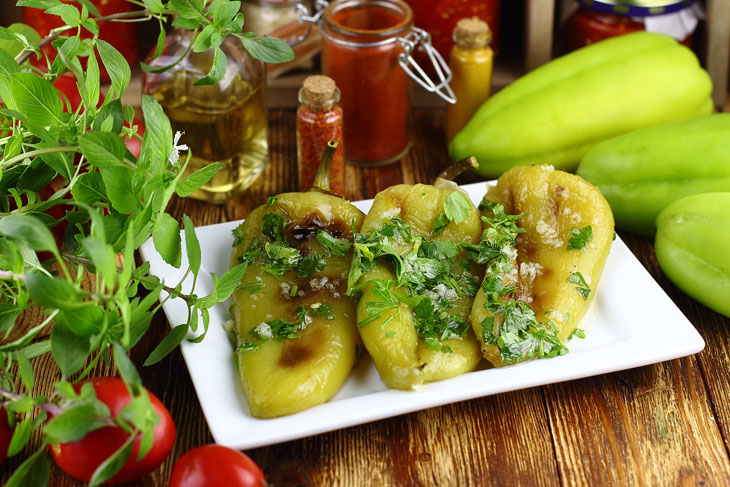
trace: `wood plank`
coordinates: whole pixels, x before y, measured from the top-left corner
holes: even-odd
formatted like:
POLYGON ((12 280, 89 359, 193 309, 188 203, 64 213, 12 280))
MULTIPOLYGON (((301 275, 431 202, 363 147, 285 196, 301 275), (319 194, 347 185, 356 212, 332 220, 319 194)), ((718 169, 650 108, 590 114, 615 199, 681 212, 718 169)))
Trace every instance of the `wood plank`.
POLYGON ((553 35, 553 25, 555 13, 555 0, 527 0, 526 27, 526 68, 528 72, 549 61, 552 57, 553 35))

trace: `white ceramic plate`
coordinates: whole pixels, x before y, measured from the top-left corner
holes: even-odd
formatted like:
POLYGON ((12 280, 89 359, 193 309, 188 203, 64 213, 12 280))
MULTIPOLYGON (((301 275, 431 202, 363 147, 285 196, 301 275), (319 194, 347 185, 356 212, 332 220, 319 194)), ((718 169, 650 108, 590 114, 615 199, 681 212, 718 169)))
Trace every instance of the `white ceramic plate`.
MULTIPOLYGON (((614 242, 592 307, 579 325, 586 333, 586 339, 575 338, 568 343, 569 353, 561 357, 533 361, 503 368, 481 370, 443 381, 429 384, 423 392, 388 390, 380 380, 371 360, 366 356, 362 358, 340 391, 329 402, 289 416, 271 419, 258 419, 251 416, 242 392, 233 356, 233 348, 221 324, 228 319, 228 304, 223 302, 210 310, 210 329, 204 341, 198 344, 183 342, 181 349, 209 427, 217 443, 240 449, 248 449, 304 437, 428 408, 488 395, 627 369, 693 354, 704 348, 704 341, 691 324, 618 237, 614 242)), ((204 295, 212 290, 211 272, 221 276, 228 268, 233 239, 231 232, 241 222, 237 221, 196 228, 202 251, 202 267, 195 294, 204 295)), ((151 263, 151 271, 169 285, 177 285, 183 273, 163 262, 150 240, 141 247, 142 257, 151 263)), ((163 308, 172 327, 185 322, 187 310, 181 299, 167 301, 163 308)), ((485 192, 485 183, 463 186, 477 204, 485 192)), ((369 210, 372 200, 353 203, 364 211, 369 210)), ((182 270, 187 267, 184 256, 182 270)))

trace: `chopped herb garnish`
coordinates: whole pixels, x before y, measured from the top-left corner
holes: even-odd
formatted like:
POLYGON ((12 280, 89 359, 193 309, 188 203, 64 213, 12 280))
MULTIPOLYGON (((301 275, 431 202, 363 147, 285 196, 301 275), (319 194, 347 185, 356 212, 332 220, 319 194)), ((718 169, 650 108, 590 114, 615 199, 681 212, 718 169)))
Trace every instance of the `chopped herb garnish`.
POLYGON ((283 319, 276 319, 260 323, 249 332, 253 340, 246 340, 240 343, 235 351, 246 352, 258 350, 260 344, 273 339, 280 341, 298 338, 297 332, 307 327, 311 321, 313 317, 324 317, 329 320, 333 320, 334 316, 331 313, 331 308, 329 304, 325 303, 316 303, 307 307, 301 306, 296 309, 296 316, 295 321, 291 322, 283 319))
POLYGON ((243 243, 244 239, 244 235, 240 226, 232 230, 232 233, 234 238, 232 246, 235 247, 243 243))
POLYGON ((264 247, 264 254, 265 264, 263 268, 264 271, 276 276, 281 276, 286 272, 297 267, 302 257, 300 252, 296 249, 289 247, 285 243, 273 242, 267 242, 264 247))
POLYGON ((266 236, 273 242, 284 243, 285 239, 283 229, 287 222, 284 216, 273 213, 268 213, 263 215, 262 219, 263 221, 262 233, 266 236))
POLYGON ((265 205, 266 210, 267 209, 271 207, 276 201, 276 197, 272 196, 269 196, 265 205))
POLYGON ((570 232, 570 236, 567 248, 568 250, 575 249, 585 250, 587 245, 593 238, 592 228, 590 225, 580 229, 576 227, 571 228, 570 232))
POLYGON ((317 272, 322 271, 326 265, 326 258, 324 254, 318 253, 312 253, 303 257, 298 263, 296 268, 298 277, 303 278, 310 278, 317 272))
POLYGON ((585 331, 579 328, 577 328, 573 330, 573 331, 569 336, 568 338, 569 340, 573 338, 573 337, 577 337, 583 339, 585 338, 585 331))
POLYGON ((298 285, 294 284, 290 286, 289 295, 292 297, 296 296, 298 292, 298 285))
POLYGON ((362 327, 381 317, 386 312, 391 314, 380 324, 384 328, 399 315, 401 302, 409 306, 414 315, 416 331, 427 347, 449 353, 450 348, 442 343, 443 339, 462 338, 470 326, 467 322, 450 311, 454 301, 462 296, 474 296, 478 290, 478 283, 472 274, 462 267, 457 257, 461 249, 456 243, 446 240, 430 241, 420 236, 413 235, 409 226, 401 218, 393 218, 377 230, 371 230, 366 235, 355 234, 353 260, 348 281, 348 294, 353 295, 363 290, 368 285, 373 298, 366 303, 367 317, 359 322, 357 326, 362 327), (396 279, 391 281, 371 280, 355 286, 360 277, 372 269, 379 260, 391 263, 395 268, 396 279), (399 287, 403 292, 394 290, 399 287))
POLYGON ((447 217, 445 213, 441 213, 434 221, 432 229, 432 234, 437 235, 441 233, 447 226, 450 222, 449 218, 447 217))
POLYGON ((388 338, 393 338, 395 335, 396 334, 392 331, 388 331, 383 334, 388 338))
POLYGON ((590 294, 591 290, 589 286, 580 272, 574 272, 567 278, 566 282, 570 283, 577 284, 576 288, 582 296, 584 300, 587 300, 590 294))
POLYGON ((333 255, 340 257, 344 257, 347 252, 352 246, 352 242, 347 240, 335 237, 325 230, 318 231, 316 236, 317 240, 324 249, 325 250, 333 255))
POLYGON ((534 358, 553 357, 567 353, 567 348, 558 340, 557 329, 552 321, 538 322, 533 310, 526 302, 507 298, 516 288, 505 284, 500 276, 510 274, 517 256, 516 236, 525 231, 517 226, 517 221, 524 215, 507 215, 504 211, 504 207, 500 204, 484 199, 480 204, 480 209, 491 211, 492 217, 481 218, 489 226, 483 233, 481 241, 478 245, 462 245, 475 262, 487 265, 484 280, 481 287, 485 294, 484 308, 490 313, 481 323, 481 338, 485 344, 498 346, 501 360, 508 364, 534 358), (497 317, 502 317, 502 323, 498 326, 497 317))
POLYGON ((445 214, 448 219, 456 224, 459 224, 467 220, 473 208, 473 205, 469 199, 461 191, 455 190, 445 200, 443 205, 445 214))

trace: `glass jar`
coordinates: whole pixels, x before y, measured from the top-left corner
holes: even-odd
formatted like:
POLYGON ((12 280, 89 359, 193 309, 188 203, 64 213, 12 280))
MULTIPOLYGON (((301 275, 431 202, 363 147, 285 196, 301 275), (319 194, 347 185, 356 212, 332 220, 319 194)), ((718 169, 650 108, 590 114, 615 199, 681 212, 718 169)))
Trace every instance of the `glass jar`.
MULTIPOLYGON (((188 146, 192 154, 186 170, 186 175, 214 162, 222 162, 223 168, 210 180, 190 197, 213 203, 224 203, 239 192, 249 187, 262 172, 268 162, 267 111, 265 88, 265 69, 263 63, 250 56, 236 38, 228 37, 221 46, 228 62, 223 78, 217 84, 194 86, 195 82, 206 75, 213 61, 213 50, 197 53, 190 50, 179 63, 169 70, 159 73, 146 72, 143 79, 143 92, 156 98, 169 118, 174 131, 185 132, 181 142, 188 146)), ((169 36, 161 55, 148 63, 155 68, 172 64, 185 53, 192 39, 192 32, 176 28, 169 36)), ((187 157, 187 153, 181 153, 181 158, 187 157)))
POLYGON ((456 103, 447 106, 446 119, 446 139, 448 143, 457 132, 461 130, 490 95, 493 63, 493 52, 489 45, 491 37, 489 28, 487 23, 477 18, 460 19, 453 32, 454 46, 451 51, 450 58, 450 66, 453 77, 451 84, 457 99, 456 103))
POLYGON ((297 111, 297 121, 296 125, 297 139, 297 153, 300 191, 306 191, 311 188, 325 148, 330 140, 336 141, 338 145, 332 159, 330 174, 330 191, 344 196, 343 110, 338 103, 340 99, 340 92, 332 78, 320 75, 314 75, 306 78, 298 95, 300 106, 297 111))
POLYGON ((648 0, 641 2, 619 2, 615 0, 577 0, 581 5, 566 21, 564 31, 566 45, 571 51, 608 38, 637 31, 645 31, 657 32, 672 36, 684 45, 690 46, 693 38, 692 34, 697 24, 697 19, 692 10, 693 0, 648 0), (673 22, 669 16, 684 17, 678 22, 673 22))
POLYGON ((433 46, 443 57, 447 58, 453 46, 452 33, 459 19, 476 17, 486 22, 492 33, 492 48, 497 51, 499 28, 499 17, 501 0, 407 0, 413 11, 414 23, 430 33, 433 46))
POLYGON ((345 116, 344 131, 345 155, 349 162, 367 165, 387 164, 401 159, 410 149, 409 122, 410 104, 410 83, 407 73, 399 66, 398 57, 404 51, 396 39, 407 34, 412 28, 412 11, 403 1, 376 1, 346 0, 331 2, 324 12, 322 27, 323 42, 322 49, 322 63, 324 74, 334 79, 342 94, 341 102, 345 116))

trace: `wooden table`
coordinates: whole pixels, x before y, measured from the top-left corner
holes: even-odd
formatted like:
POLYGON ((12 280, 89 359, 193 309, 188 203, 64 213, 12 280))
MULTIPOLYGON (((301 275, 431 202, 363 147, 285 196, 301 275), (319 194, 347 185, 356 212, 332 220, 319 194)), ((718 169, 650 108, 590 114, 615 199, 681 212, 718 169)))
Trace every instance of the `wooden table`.
MULTIPOLYGON (((707 341, 706 349, 697 355, 631 370, 581 380, 518 391, 444 406, 286 443, 247 451, 275 486, 601 486, 697 486, 730 486, 730 320, 705 308, 678 290, 659 270, 650 239, 622 232, 621 237, 707 341)), ((140 367, 144 359, 170 328, 161 312, 132 354, 145 384, 169 407, 178 429, 178 438, 172 454, 158 471, 131 486, 165 486, 176 459, 189 449, 212 441, 182 357, 178 350, 153 367, 140 367)), ((188 214, 198 226, 243 218, 271 194, 297 189, 294 111, 280 109, 271 111, 271 162, 263 175, 246 194, 224 206, 213 206, 190 200, 174 200, 168 212, 177 217, 188 214)), ((443 139, 445 114, 440 108, 414 111, 414 146, 402 163, 378 169, 347 168, 347 197, 354 200, 372 197, 380 190, 395 183, 429 182, 448 162, 443 139)), ((39 384, 36 393, 50 392, 51 383, 58 377, 49 357, 36 360, 39 384)), ((50 485, 58 487, 81 486, 54 466, 50 485)), ((2 480, 20 463, 17 457, 3 465, 2 480)), ((102 364, 93 375, 105 375, 111 372, 102 364)), ((31 443, 37 445, 40 438, 36 435, 31 443)), ((459 182, 477 181, 473 176, 459 182)))

